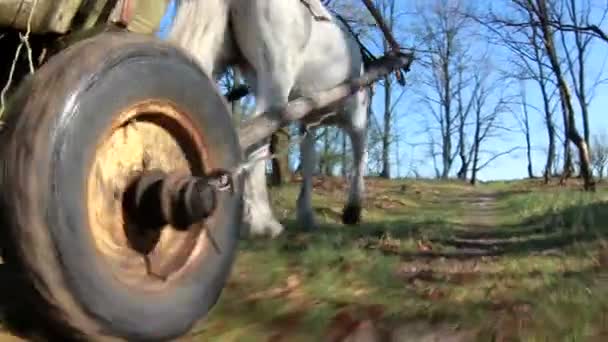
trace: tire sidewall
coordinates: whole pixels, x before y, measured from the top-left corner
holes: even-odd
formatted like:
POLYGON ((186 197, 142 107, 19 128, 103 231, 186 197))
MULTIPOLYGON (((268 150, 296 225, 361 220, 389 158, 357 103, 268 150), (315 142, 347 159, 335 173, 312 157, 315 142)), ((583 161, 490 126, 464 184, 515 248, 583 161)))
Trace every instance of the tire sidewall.
MULTIPOLYGON (((48 176, 48 187, 39 201, 44 201, 40 207, 45 208, 44 224, 49 230, 49 239, 37 239, 39 245, 29 247, 53 250, 59 269, 38 267, 40 279, 54 278, 49 272, 60 272, 68 292, 103 334, 135 340, 166 340, 180 336, 211 309, 218 299, 233 263, 241 223, 242 201, 240 180, 235 194, 221 193, 218 208, 208 226, 221 249, 219 254, 212 249, 184 275, 174 281, 165 291, 148 293, 128 287, 118 281, 109 266, 97 251, 89 227, 86 200, 87 187, 90 168, 93 164, 97 145, 111 126, 117 113, 136 102, 152 98, 170 101, 187 113, 213 157, 214 164, 205 167, 231 169, 240 163, 241 157, 237 137, 231 122, 226 104, 211 80, 189 59, 175 49, 158 44, 138 44, 127 48, 110 50, 102 62, 70 88, 53 95, 63 97, 63 104, 49 132, 50 157, 48 167, 44 167, 38 172, 48 176)), ((86 57, 86 44, 78 53, 86 57)), ((59 304, 61 310, 72 310, 59 304)))

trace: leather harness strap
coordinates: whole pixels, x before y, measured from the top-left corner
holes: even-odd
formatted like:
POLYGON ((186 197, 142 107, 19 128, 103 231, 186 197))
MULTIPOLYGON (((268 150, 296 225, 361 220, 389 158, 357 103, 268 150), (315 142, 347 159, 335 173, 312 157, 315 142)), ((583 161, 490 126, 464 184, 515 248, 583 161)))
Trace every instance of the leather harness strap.
POLYGON ((145 34, 152 34, 156 32, 159 26, 168 4, 168 0, 120 0, 111 16, 113 22, 123 25, 130 31, 145 34))
POLYGON ((120 22, 125 24, 126 25, 131 22, 133 9, 133 4, 132 0, 123 0, 120 12, 120 22))
MULTIPOLYGON (((168 4, 169 0, 119 0, 111 16, 111 21, 126 27, 129 31, 147 34, 153 34, 158 29, 168 4)), ((323 6, 319 0, 300 0, 304 6, 308 9, 315 20, 322 21, 331 21, 332 19, 327 14, 323 6)))
POLYGON ((324 8, 320 2, 319 0, 300 0, 303 4, 306 8, 307 7, 314 19, 318 21, 331 21, 331 18, 324 13, 324 8))

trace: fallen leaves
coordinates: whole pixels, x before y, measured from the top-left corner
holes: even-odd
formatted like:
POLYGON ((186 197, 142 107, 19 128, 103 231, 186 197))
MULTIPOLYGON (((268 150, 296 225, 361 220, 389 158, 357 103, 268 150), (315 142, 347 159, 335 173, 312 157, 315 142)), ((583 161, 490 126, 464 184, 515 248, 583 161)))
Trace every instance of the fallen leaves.
POLYGON ((273 319, 270 323, 274 330, 279 330, 274 333, 268 338, 268 342, 290 341, 290 332, 297 328, 306 314, 307 310, 306 308, 301 308, 299 309, 279 316, 273 319))
POLYGON ((246 301, 254 301, 271 299, 275 299, 281 297, 287 296, 295 291, 301 284, 301 278, 296 273, 287 277, 285 285, 254 293, 246 297, 246 301))
POLYGON ((432 251, 433 249, 432 245, 429 243, 418 240, 417 243, 418 250, 424 252, 432 251))
POLYGON ((328 326, 325 336, 324 341, 331 342, 370 342, 383 341, 382 337, 382 333, 378 327, 378 323, 384 315, 385 309, 382 305, 351 305, 339 311, 333 318, 328 326))
POLYGON ((431 287, 426 289, 425 294, 426 298, 427 298, 434 301, 439 300, 445 297, 446 296, 445 292, 440 289, 436 287, 431 287))
POLYGON ((379 195, 373 198, 373 206, 379 209, 393 209, 405 207, 409 207, 416 208, 420 205, 413 201, 409 200, 409 201, 403 198, 397 198, 386 195, 379 195))

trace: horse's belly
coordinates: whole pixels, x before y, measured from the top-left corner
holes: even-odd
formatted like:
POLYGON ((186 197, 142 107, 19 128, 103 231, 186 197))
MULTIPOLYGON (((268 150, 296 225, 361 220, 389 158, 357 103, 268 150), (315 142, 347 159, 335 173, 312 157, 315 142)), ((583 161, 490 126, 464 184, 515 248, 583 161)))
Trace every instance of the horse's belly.
POLYGON ((332 63, 332 65, 327 65, 323 64, 307 66, 301 70, 301 72, 295 84, 294 91, 303 96, 320 91, 323 91, 332 88, 348 79, 350 74, 350 69, 346 64, 348 63, 332 63))
POLYGON ((324 22, 313 22, 310 39, 305 50, 300 53, 304 59, 297 77, 294 91, 298 92, 300 96, 305 96, 310 93, 327 90, 336 86, 349 79, 359 76, 361 69, 362 61, 358 45, 353 41, 346 39, 344 34, 338 26, 324 22))

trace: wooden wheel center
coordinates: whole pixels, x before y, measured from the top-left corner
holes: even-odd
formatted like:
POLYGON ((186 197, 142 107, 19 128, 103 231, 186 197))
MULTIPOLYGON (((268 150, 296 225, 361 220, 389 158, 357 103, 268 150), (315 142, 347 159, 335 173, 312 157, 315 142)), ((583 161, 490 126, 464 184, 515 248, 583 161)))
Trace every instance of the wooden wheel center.
POLYGON ((188 262, 200 254, 200 236, 203 229, 203 223, 196 223, 186 230, 177 228, 168 224, 156 229, 147 229, 131 218, 125 208, 125 195, 128 189, 139 176, 151 170, 157 170, 168 173, 190 175, 203 173, 203 145, 187 117, 170 104, 154 101, 147 101, 135 105, 120 114, 108 133, 98 145, 89 174, 87 197, 87 204, 92 235, 97 249, 110 264, 119 280, 138 287, 156 287, 165 283, 185 267, 188 262))

